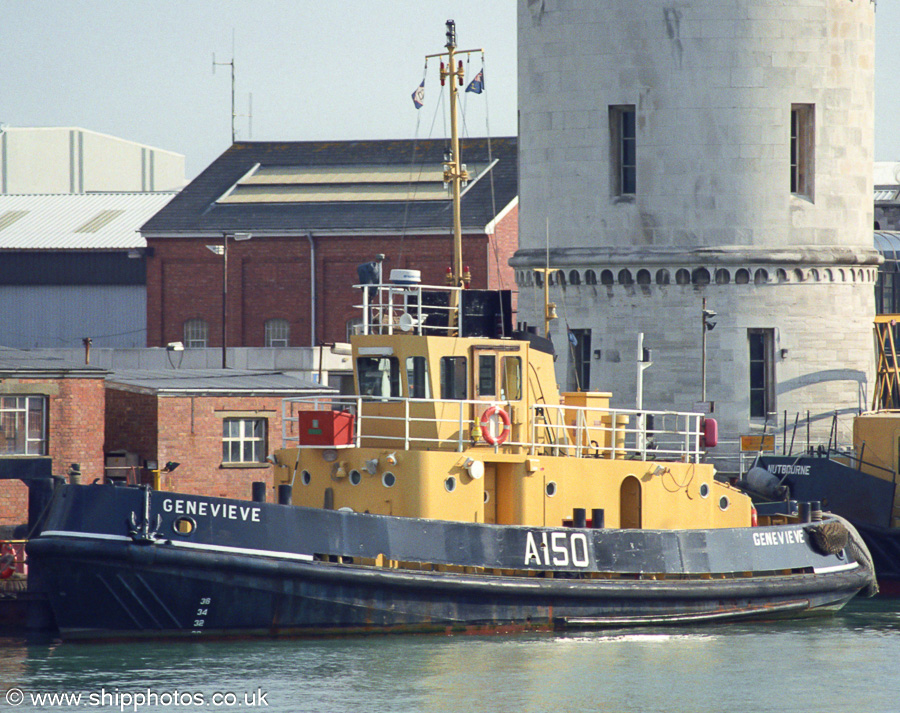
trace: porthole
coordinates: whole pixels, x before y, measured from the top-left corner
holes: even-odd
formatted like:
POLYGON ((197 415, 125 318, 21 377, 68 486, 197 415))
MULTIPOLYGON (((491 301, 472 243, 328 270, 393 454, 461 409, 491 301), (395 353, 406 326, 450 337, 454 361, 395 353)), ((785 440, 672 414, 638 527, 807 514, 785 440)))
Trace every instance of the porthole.
POLYGON ((445 490, 452 493, 456 489, 457 483, 455 476, 450 476, 445 479, 444 484, 445 490))
POLYGON ((311 473, 307 470, 302 470, 301 473, 301 478, 300 478, 302 485, 307 486, 311 483, 311 473))
POLYGON ((354 469, 350 471, 349 476, 349 480, 350 484, 355 486, 360 484, 361 480, 361 475, 360 471, 354 469))
POLYGON ((557 492, 557 484, 553 481, 549 481, 546 485, 546 489, 545 487, 547 497, 554 497, 557 492))
POLYGON ((484 504, 485 504, 489 503, 490 499, 490 494, 488 491, 484 491, 483 496, 483 500, 484 504))
POLYGON ((186 536, 190 535, 196 530, 196 522, 192 517, 182 516, 175 519, 172 526, 175 533, 179 535, 186 536))
POLYGON ((727 510, 729 506, 729 501, 728 497, 723 495, 719 500, 719 508, 723 511, 727 510))
POLYGON ((701 497, 706 498, 708 497, 710 491, 709 486, 706 482, 700 485, 699 492, 701 497))
POLYGON ((386 471, 382 477, 382 483, 385 487, 389 488, 394 486, 396 482, 396 478, 394 474, 390 471, 386 471))

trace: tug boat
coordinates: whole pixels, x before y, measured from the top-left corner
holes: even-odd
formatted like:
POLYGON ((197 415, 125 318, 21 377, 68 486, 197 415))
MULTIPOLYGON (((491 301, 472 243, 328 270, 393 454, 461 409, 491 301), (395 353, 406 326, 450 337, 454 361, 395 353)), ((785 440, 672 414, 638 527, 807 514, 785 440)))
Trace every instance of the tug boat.
POLYGON ((504 335, 509 296, 466 290, 460 297, 459 324, 449 327, 448 289, 411 284, 363 284, 363 333, 351 339, 358 394, 327 399, 286 401, 286 446, 274 453, 279 502, 242 501, 150 490, 147 486, 59 485, 41 535, 28 543, 30 567, 39 574, 63 639, 324 635, 382 632, 475 632, 630 626, 784 617, 838 610, 857 593, 875 587, 871 557, 851 524, 832 516, 766 511, 758 522, 749 496, 715 478, 714 466, 703 462, 703 442, 710 429, 701 414, 610 410, 607 393, 557 393, 550 341, 529 332, 504 335), (480 305, 474 320, 465 318, 472 300, 480 305))
MULTIPOLYGON (((766 619, 836 611, 858 593, 875 586, 871 559, 851 524, 826 514, 815 520, 773 510, 757 518, 750 498, 717 477, 703 456, 715 440, 715 423, 699 414, 611 409, 609 392, 558 392, 552 341, 527 328, 513 331, 510 292, 467 289, 461 256, 459 189, 466 177, 452 120, 452 144, 444 175, 454 194, 454 242, 449 286, 423 286, 416 270, 394 271, 387 282, 377 273, 359 285, 361 328, 351 339, 356 394, 285 401, 283 444, 273 455, 278 502, 232 500, 125 486, 59 485, 40 535, 28 543, 30 567, 48 596, 62 638, 73 640, 149 637, 307 636, 386 632, 499 632, 766 619)), ((451 112, 455 117, 456 83, 463 78, 451 20, 447 41, 451 112)))

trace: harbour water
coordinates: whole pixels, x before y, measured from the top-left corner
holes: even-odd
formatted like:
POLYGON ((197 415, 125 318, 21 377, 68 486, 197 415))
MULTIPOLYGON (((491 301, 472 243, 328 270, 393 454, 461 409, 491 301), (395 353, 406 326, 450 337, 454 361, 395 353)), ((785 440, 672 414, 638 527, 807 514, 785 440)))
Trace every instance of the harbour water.
POLYGON ((0 639, 0 711, 74 711, 255 710, 316 713, 407 712, 503 713, 600 711, 662 713, 778 712, 893 713, 900 709, 900 676, 896 675, 900 651, 900 600, 859 600, 833 616, 785 622, 510 636, 385 636, 304 640, 148 642, 85 645, 29 642, 14 638, 0 639))

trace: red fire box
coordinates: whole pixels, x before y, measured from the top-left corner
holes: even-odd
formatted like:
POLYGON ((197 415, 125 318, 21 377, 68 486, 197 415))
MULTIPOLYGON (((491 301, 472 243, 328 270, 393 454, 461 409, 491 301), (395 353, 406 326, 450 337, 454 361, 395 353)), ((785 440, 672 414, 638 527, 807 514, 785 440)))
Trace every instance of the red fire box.
POLYGON ((353 444, 354 417, 351 413, 339 411, 297 411, 299 444, 303 446, 344 446, 353 444))

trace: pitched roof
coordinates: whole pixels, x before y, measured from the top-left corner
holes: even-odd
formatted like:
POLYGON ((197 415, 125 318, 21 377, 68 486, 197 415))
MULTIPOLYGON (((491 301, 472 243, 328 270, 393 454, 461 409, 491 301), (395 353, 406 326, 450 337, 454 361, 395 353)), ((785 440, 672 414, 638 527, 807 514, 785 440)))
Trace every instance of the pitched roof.
MULTIPOLYGON (((286 235, 311 231, 329 232, 446 230, 453 224, 449 193, 443 189, 443 160, 449 141, 441 140, 396 140, 325 142, 243 142, 235 143, 140 229, 145 236, 164 237, 240 231, 286 235)), ((463 191, 461 205, 463 229, 481 231, 517 197, 517 138, 467 139, 461 141, 461 159, 472 177, 463 191)))
POLYGON ((124 250, 146 247, 146 242, 138 231, 141 225, 172 199, 174 192, 142 193, 105 193, 37 195, 0 195, 0 250, 124 250))

